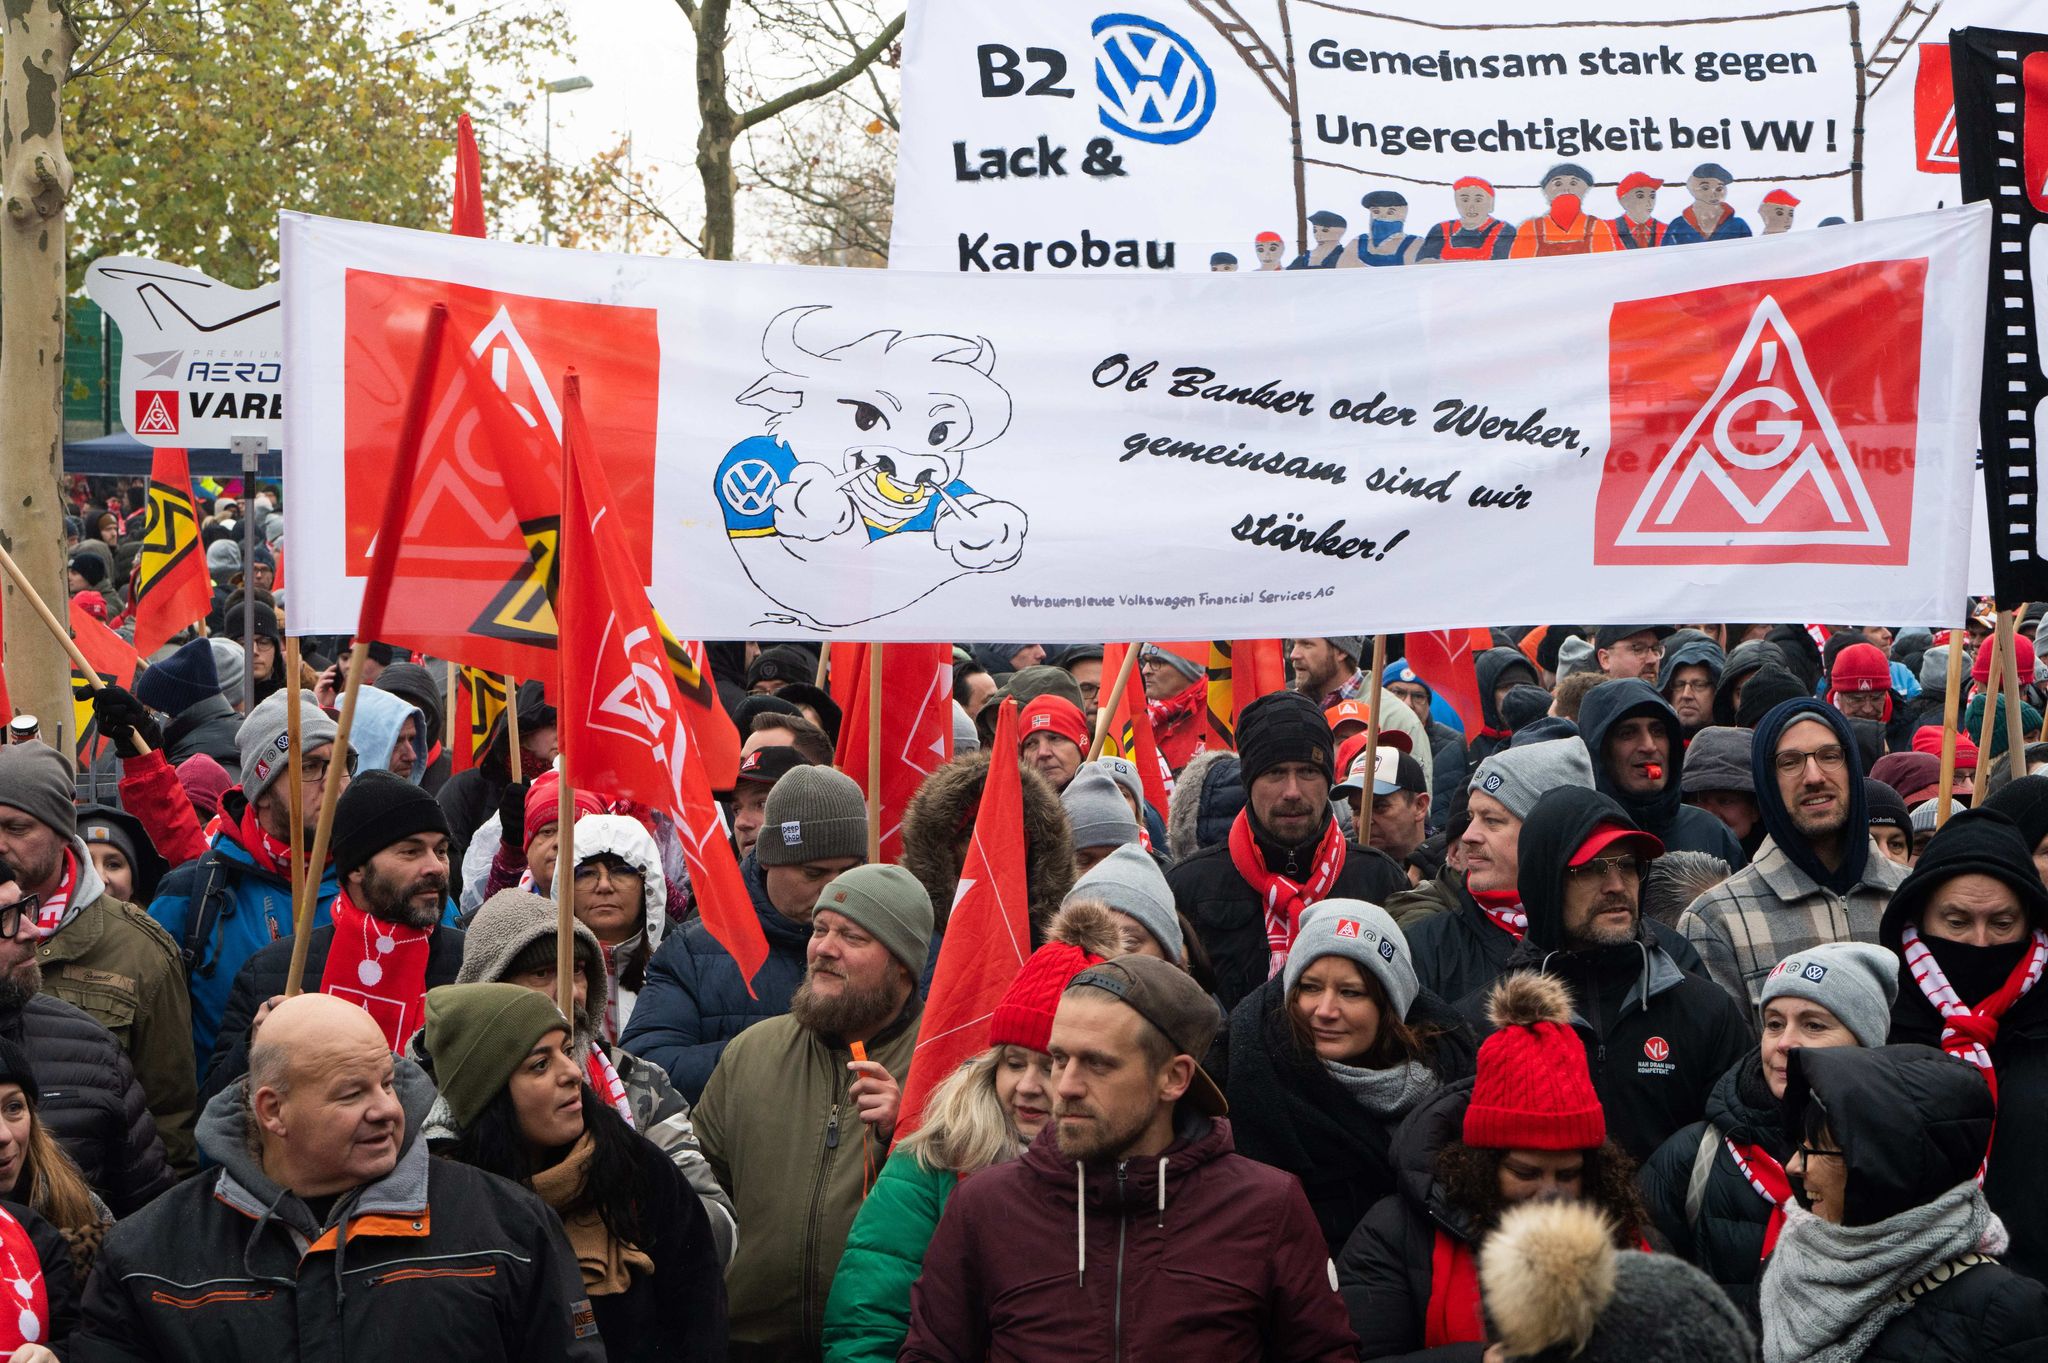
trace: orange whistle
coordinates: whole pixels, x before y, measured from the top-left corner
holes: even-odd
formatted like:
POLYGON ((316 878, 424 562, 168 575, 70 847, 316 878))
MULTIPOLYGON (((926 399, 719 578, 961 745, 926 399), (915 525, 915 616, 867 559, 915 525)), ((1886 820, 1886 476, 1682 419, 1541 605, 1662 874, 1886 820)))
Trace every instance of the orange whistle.
POLYGON ((854 1041, 849 1044, 853 1060, 859 1062, 867 1062, 868 1056, 864 1044, 860 1041, 854 1041))

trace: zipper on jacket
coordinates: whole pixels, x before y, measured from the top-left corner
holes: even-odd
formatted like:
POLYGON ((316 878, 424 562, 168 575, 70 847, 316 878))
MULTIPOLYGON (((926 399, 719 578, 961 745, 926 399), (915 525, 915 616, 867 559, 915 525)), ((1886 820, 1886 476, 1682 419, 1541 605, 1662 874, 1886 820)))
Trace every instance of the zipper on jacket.
POLYGON ((1119 1160, 1117 1171, 1119 1223, 1119 1239, 1114 1290, 1113 1313, 1113 1359, 1119 1363, 1123 1356, 1121 1348, 1121 1302, 1126 1239, 1128 1224, 1128 1209, 1125 1204, 1127 1160, 1119 1160))
POLYGON ((814 1283, 823 1195, 839 1143, 839 1101, 836 1087, 840 1074, 834 1054, 828 1049, 825 1056, 825 1064, 832 1077, 834 1097, 825 1133, 824 1154, 817 1164, 799 1260, 801 1281, 802 1335, 807 1344, 816 1345, 812 1323, 815 1317, 814 1283))

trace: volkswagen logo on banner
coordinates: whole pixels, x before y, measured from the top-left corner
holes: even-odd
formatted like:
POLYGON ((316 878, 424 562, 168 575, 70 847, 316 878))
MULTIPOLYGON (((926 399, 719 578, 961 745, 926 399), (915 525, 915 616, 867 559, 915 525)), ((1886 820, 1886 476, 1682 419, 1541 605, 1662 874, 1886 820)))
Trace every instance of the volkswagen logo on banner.
POLYGON ((1183 142, 1198 134, 1214 114, 1217 93, 1213 73, 1190 42, 1157 20, 1135 14, 1113 13, 1101 15, 1091 24, 1096 48, 1096 84, 1101 97, 1099 116, 1107 128, 1142 141, 1165 145, 1183 142))

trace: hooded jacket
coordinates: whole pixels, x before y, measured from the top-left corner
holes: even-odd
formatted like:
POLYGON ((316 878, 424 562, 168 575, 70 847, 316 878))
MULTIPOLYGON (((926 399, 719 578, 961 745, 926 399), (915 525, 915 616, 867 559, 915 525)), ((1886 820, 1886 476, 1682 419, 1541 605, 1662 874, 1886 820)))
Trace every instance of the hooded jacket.
POLYGON ((1677 926, 1697 948, 1710 977, 1747 1009, 1759 1008, 1762 985, 1779 960, 1823 943, 1846 941, 1875 942, 1886 904, 1907 873, 1877 849, 1869 836, 1865 782, 1847 720, 1833 707, 1809 698, 1784 702, 1765 715, 1752 746, 1752 779, 1766 837, 1751 864, 1700 896, 1681 915, 1677 926), (1843 777, 1848 789, 1843 861, 1830 870, 1794 824, 1781 792, 1773 762, 1780 737, 1794 724, 1809 721, 1826 724, 1847 755, 1843 777))
POLYGON ((243 1084, 210 1101, 199 1125, 199 1146, 220 1169, 187 1182, 110 1230, 87 1288, 71 1357, 96 1363, 215 1363, 229 1358, 369 1360, 400 1358, 428 1363, 602 1363, 605 1357, 575 1260, 554 1213, 533 1193, 464 1165, 430 1158, 418 1131, 435 1093, 411 1061, 399 1060, 395 1078, 406 1121, 399 1154, 391 1172, 336 1199, 324 1220, 265 1174, 246 1127, 243 1084))
POLYGON ((585 815, 575 820, 573 852, 579 864, 590 857, 609 854, 621 858, 638 871, 642 879, 642 929, 636 938, 603 950, 612 1025, 604 1030, 608 1040, 624 1034, 645 983, 647 964, 660 945, 668 922, 668 891, 660 856, 653 837, 638 820, 622 815, 585 815))
POLYGON ((408 662, 395 662, 386 666, 374 684, 374 689, 395 694, 418 708, 423 718, 417 740, 421 769, 420 784, 431 793, 438 793, 452 774, 452 754, 444 743, 446 687, 422 665, 408 662))
POLYGON ((1062 1157, 1050 1124, 1021 1159, 994 1166, 963 1181, 953 1193, 926 1255, 926 1270, 913 1289, 911 1328, 900 1357, 906 1363, 1063 1363, 1080 1359, 1267 1360, 1271 1363, 1351 1363, 1358 1345, 1331 1279, 1326 1249, 1307 1201, 1292 1177, 1235 1153, 1229 1121, 1181 1114, 1173 1143, 1161 1157, 1083 1164, 1062 1157))
MULTIPOLYGON (((1246 1156, 1299 1178, 1334 1257, 1367 1210, 1394 1189, 1389 1147, 1401 1118, 1381 1118, 1366 1109, 1338 1083, 1315 1053, 1300 1046, 1285 1014, 1286 982, 1277 976, 1252 993, 1234 1010, 1203 1065, 1230 1102, 1235 1147, 1246 1156)), ((1417 995, 1404 1020, 1410 1027, 1431 1033, 1430 1069, 1440 1085, 1470 1076, 1476 1064, 1476 1048, 1464 1019, 1439 997, 1425 991, 1417 995)))
MULTIPOLYGON (((2013 1240, 2005 1262, 2028 1276, 2048 1282, 2048 1175, 2040 1153, 2048 1148, 2048 988, 2038 982, 2006 1012, 1987 1048, 1999 1080, 2000 1102, 1983 1186, 1991 1208, 2004 1219, 2013 1240)), ((1973 810, 1954 816, 1928 844, 1917 865, 1892 896, 1879 928, 1878 943, 1902 955, 1900 984, 1887 1041, 1938 1046, 1944 1024, 1903 961, 1902 933, 1907 924, 1919 925, 1935 889, 1958 874, 1988 874, 2015 889, 2031 927, 2048 927, 2048 898, 2025 843, 2008 820, 1991 810, 1973 810)), ((2026 941, 2002 947, 1977 947, 1935 938, 1922 929, 1922 938, 1963 1002, 1974 1005, 2000 986, 2028 950, 2026 941)))
MULTIPOLYGON (((1795 1052, 1791 1063, 1784 1112, 1789 1140, 1803 1116, 1809 1093, 1825 1106, 1846 1159, 1845 1224, 1868 1225, 1928 1203, 1972 1177, 1993 1122, 1987 1087, 1973 1069, 1920 1046, 1888 1046, 1872 1050, 1851 1049, 1795 1052)), ((1859 1363, 2032 1363, 2048 1353, 2048 1290, 2008 1255, 2003 1262, 1980 1263, 1927 1288, 1906 1311, 1889 1321, 1866 1348, 1859 1363)), ((2015 1220, 2001 1215, 2009 1232, 2019 1231, 2015 1220)), ((2038 1218, 2038 1203, 2025 1214, 2038 1218)))
MULTIPOLYGON (((956 756, 925 779, 904 810, 902 866, 913 873, 931 896, 937 932, 943 933, 954 900, 962 854, 954 849, 957 837, 971 825, 978 811, 991 755, 983 750, 956 756)), ((1024 767, 1022 781, 1026 874, 1033 947, 1042 943, 1046 928, 1074 881, 1074 859, 1068 823, 1058 796, 1039 773, 1024 767)))
POLYGON ((1728 653, 1716 686, 1713 714, 1713 722, 1717 725, 1733 727, 1737 722, 1736 690, 1764 665, 1784 666, 1783 655, 1775 645, 1763 640, 1751 640, 1738 645, 1728 653))
POLYGON ((1232 750, 1221 749, 1197 755, 1176 779, 1169 805, 1168 828, 1169 849, 1174 860, 1182 860, 1205 848, 1223 844, 1238 813, 1244 809, 1247 800, 1238 755, 1232 750))
POLYGON ((1684 761, 1683 737, 1675 711, 1649 684, 1635 678, 1598 685, 1583 698, 1578 723, 1592 760, 1596 789, 1620 805, 1638 826, 1659 838, 1668 850, 1694 850, 1718 857, 1739 870, 1748 858, 1725 824, 1704 810, 1683 804, 1681 783, 1684 761), (1662 785, 1654 794, 1638 795, 1622 791, 1612 775, 1608 740, 1624 721, 1641 717, 1661 720, 1670 739, 1670 761, 1662 785))
MULTIPOLYGON (((1712 1086, 1752 1045, 1747 1013, 1714 983, 1683 972, 1646 927, 1627 943, 1576 951, 1568 949, 1564 929, 1563 875, 1566 865, 1598 824, 1637 827, 1617 803, 1598 793, 1567 786, 1543 796, 1524 822, 1519 842, 1519 885, 1530 926, 1505 971, 1536 969, 1562 980, 1573 993, 1573 1025, 1584 1043, 1592 1079, 1606 1115, 1609 1139, 1642 1161, 1675 1132, 1703 1115, 1712 1086)), ((1459 1007, 1483 1034, 1491 1029, 1481 998, 1469 997, 1459 1007)))
POLYGON ((395 745, 407 719, 413 719, 415 758, 410 770, 393 772, 413 784, 421 784, 426 771, 428 746, 432 739, 424 713, 408 700, 394 693, 374 687, 362 687, 357 692, 357 707, 351 729, 349 746, 359 755, 359 770, 393 770, 391 764, 395 745))
POLYGON ((37 993, 16 1010, 0 1015, 0 1036, 20 1047, 28 1058, 41 1094, 37 1110, 92 1188, 118 1216, 130 1215, 174 1182, 137 1076, 116 1040, 104 1027, 74 1006, 45 993, 37 993))
POLYGON ((170 719, 163 725, 164 745, 172 766, 202 752, 230 770, 239 769, 240 755, 238 735, 244 717, 235 711, 224 696, 206 696, 170 719))
MULTIPOLYGON (((1705 666, 1709 673, 1709 684, 1717 692, 1727 657, 1718 643, 1697 631, 1683 630, 1665 641, 1665 649, 1659 667, 1656 691, 1667 696, 1677 669, 1687 666, 1705 666)), ((1684 733, 1682 737, 1688 739, 1701 728, 1716 722, 1711 711, 1702 724, 1684 733)))
POLYGON ((1466 753, 1469 769, 1475 769, 1487 757, 1509 745, 1511 734, 1495 702, 1495 694, 1507 683, 1525 679, 1530 684, 1541 685, 1541 678, 1536 667, 1520 650, 1512 647, 1494 647, 1481 652, 1474 663, 1483 720, 1480 733, 1466 735, 1466 753))

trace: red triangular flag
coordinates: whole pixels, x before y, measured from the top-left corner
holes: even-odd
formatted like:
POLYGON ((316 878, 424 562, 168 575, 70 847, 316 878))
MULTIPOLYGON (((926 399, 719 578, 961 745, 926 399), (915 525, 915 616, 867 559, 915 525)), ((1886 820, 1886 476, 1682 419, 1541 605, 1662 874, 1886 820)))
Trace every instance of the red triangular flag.
POLYGON ((1485 724, 1475 665, 1477 655, 1491 645, 1491 631, 1482 627, 1447 631, 1411 631, 1406 636, 1405 658, 1409 669, 1458 712, 1468 737, 1476 737, 1485 724))
POLYGON ((456 141, 456 165, 451 228, 453 234, 482 238, 486 235, 479 155, 471 119, 465 111, 458 118, 456 141))
POLYGON ((881 861, 893 863, 902 857, 902 814, 923 780, 952 757, 952 657, 950 644, 895 644, 862 646, 858 672, 845 701, 834 765, 867 790, 870 693, 876 656, 882 658, 882 722, 880 800, 881 861))
MULTIPOLYGON (((73 596, 68 609, 72 639, 103 683, 131 687, 140 661, 137 653, 125 640, 92 615, 73 596)), ((80 742, 79 755, 83 757, 95 756, 104 746, 103 741, 94 741, 88 754, 83 740, 93 719, 92 687, 73 662, 71 680, 74 705, 74 733, 80 742)))
MULTIPOLYGON (((577 789, 600 792, 608 799, 628 799, 668 814, 675 821, 703 923, 751 982, 770 952, 737 864, 703 759, 699 707, 685 704, 678 692, 661 633, 625 544, 602 465, 592 451, 575 375, 564 386, 565 491, 556 598, 562 617, 579 623, 562 636, 558 736, 563 777, 577 789)), ((694 662, 702 668, 701 644, 694 662)))
POLYGON ((1025 847, 1015 701, 1006 697, 998 716, 985 784, 919 1028, 919 1037, 900 1101, 896 1139, 915 1130, 928 1094, 963 1062, 988 1048, 992 1015, 1031 951, 1025 847))
POLYGON ((147 492, 147 518, 134 568, 133 607, 135 650, 144 656, 152 653, 180 631, 207 615, 213 590, 202 549, 186 450, 161 446, 154 451, 151 477, 147 492))

